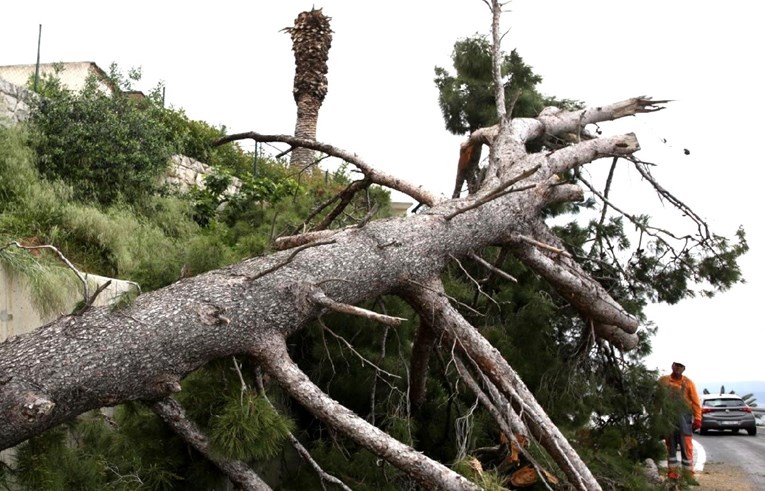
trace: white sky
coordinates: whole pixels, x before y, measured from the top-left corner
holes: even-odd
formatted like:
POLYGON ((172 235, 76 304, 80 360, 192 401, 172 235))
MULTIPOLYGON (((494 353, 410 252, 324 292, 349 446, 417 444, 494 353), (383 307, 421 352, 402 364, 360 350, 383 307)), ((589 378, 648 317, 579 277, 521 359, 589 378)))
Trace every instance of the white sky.
MULTIPOLYGON (((184 108, 190 117, 227 127, 229 132, 292 133, 296 111, 292 97, 293 60, 289 35, 279 30, 290 25, 298 13, 315 5, 331 17, 334 36, 329 62, 329 92, 320 114, 318 140, 355 152, 374 166, 450 196, 461 138, 446 133, 437 103, 433 66, 451 68, 450 55, 456 39, 490 31, 489 11, 481 0, 391 0, 381 3, 334 0, 314 3, 300 0, 268 1, 168 2, 139 0, 127 3, 39 0, 32 2, 6 2, 0 10, 0 65, 35 63, 39 23, 43 25, 41 62, 93 61, 106 70, 112 61, 124 68, 142 66, 144 78, 137 88, 148 90, 161 80, 167 84, 167 103, 184 108)), ((765 111, 761 90, 765 85, 759 53, 765 45, 761 25, 765 8, 761 2, 689 0, 513 0, 502 22, 508 32, 502 49, 516 49, 544 80, 541 92, 600 105, 640 95, 676 100, 664 111, 628 120, 606 131, 636 132, 643 149, 638 156, 659 165, 653 170, 664 186, 705 218, 716 233, 731 237, 740 224, 746 228, 751 251, 741 262, 748 282, 712 299, 689 300, 675 306, 652 306, 647 313, 660 327, 648 365, 667 371, 673 360, 686 362, 688 375, 699 383, 765 379, 760 358, 765 339, 759 303, 763 289, 763 221, 756 216, 761 159, 759 118, 765 111)), ((616 201, 632 213, 668 216, 670 210, 640 191, 646 186, 626 164, 617 171, 623 193, 616 201)), ((594 180, 610 164, 602 160, 592 168, 594 180)))

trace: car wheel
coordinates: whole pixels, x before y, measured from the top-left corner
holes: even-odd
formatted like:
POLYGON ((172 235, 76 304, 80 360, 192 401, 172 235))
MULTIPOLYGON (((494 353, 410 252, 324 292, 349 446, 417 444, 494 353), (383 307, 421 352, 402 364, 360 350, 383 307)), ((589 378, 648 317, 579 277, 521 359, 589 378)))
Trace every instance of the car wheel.
POLYGON ((747 431, 750 436, 756 436, 757 432, 757 427, 749 429, 747 431))
POLYGON ((701 435, 706 435, 708 434, 708 430, 703 428, 699 430, 701 435))

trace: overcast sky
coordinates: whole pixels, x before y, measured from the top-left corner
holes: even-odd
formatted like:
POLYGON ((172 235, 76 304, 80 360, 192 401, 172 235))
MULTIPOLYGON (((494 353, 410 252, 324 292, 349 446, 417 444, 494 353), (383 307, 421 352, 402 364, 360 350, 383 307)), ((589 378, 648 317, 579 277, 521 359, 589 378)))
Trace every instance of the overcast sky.
MULTIPOLYGON (((42 27, 41 62, 93 61, 106 70, 112 61, 124 68, 142 66, 144 78, 137 88, 147 90, 164 80, 168 104, 185 109, 189 117, 228 127, 229 132, 293 133, 295 108, 291 90, 294 68, 289 35, 279 30, 291 26, 298 13, 315 5, 331 18, 334 37, 329 59, 329 92, 320 114, 318 140, 355 152, 370 164, 450 196, 461 138, 446 133, 437 103, 433 67, 451 68, 450 55, 456 39, 490 31, 490 13, 481 0, 302 1, 163 2, 138 0, 127 3, 39 0, 32 2, 5 2, 0 11, 0 65, 35 63, 39 23, 42 27)), ((601 105, 639 95, 675 100, 663 111, 604 126, 606 132, 636 132, 642 147, 638 157, 657 164, 654 173, 670 191, 707 220, 715 233, 730 236, 743 224, 752 250, 741 262, 747 282, 711 299, 691 299, 675 306, 652 306, 647 312, 660 329, 647 365, 667 371, 673 360, 685 362, 688 375, 699 383, 765 380, 762 358, 765 335, 759 303, 763 293, 763 219, 759 217, 760 119, 765 110, 761 92, 765 82, 760 52, 764 45, 761 24, 765 8, 761 2, 665 0, 513 0, 502 21, 508 31, 502 49, 516 49, 543 79, 542 93, 601 105)), ((626 163, 617 173, 622 194, 615 200, 631 213, 647 213, 674 222, 669 209, 645 192, 646 185, 626 163)), ((593 180, 610 164, 603 160, 592 165, 593 180)))

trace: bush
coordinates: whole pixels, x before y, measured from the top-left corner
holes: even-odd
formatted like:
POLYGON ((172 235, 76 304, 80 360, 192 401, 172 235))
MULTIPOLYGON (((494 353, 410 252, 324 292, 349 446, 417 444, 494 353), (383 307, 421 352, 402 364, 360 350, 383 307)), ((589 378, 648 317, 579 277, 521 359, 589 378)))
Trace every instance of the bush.
POLYGON ((156 190, 169 158, 178 148, 176 137, 164 123, 162 115, 165 110, 152 98, 134 100, 121 91, 118 83, 114 94, 105 93, 95 77, 91 77, 82 91, 76 94, 64 88, 53 78, 46 79, 42 85, 41 96, 32 105, 31 129, 33 147, 38 157, 37 164, 42 175, 50 179, 60 179, 75 188, 75 196, 82 202, 97 202, 106 206, 122 199, 128 202, 135 202, 150 195, 156 190))

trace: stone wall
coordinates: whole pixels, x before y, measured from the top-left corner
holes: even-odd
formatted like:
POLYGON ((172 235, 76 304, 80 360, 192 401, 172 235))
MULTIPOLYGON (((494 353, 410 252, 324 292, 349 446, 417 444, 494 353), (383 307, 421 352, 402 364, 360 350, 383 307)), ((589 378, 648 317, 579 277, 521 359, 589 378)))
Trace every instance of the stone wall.
MULTIPOLYGON (((183 193, 187 192, 192 187, 196 187, 200 189, 205 189, 205 177, 214 173, 213 168, 199 161, 183 155, 175 155, 170 158, 170 163, 165 181, 167 184, 183 193)), ((242 184, 240 180, 234 177, 231 183, 226 190, 224 194, 231 195, 238 193, 242 184)))
POLYGON ((30 108, 26 101, 30 99, 33 95, 31 92, 19 86, 13 84, 3 79, 0 79, 0 125, 6 126, 16 124, 29 118, 30 108))

